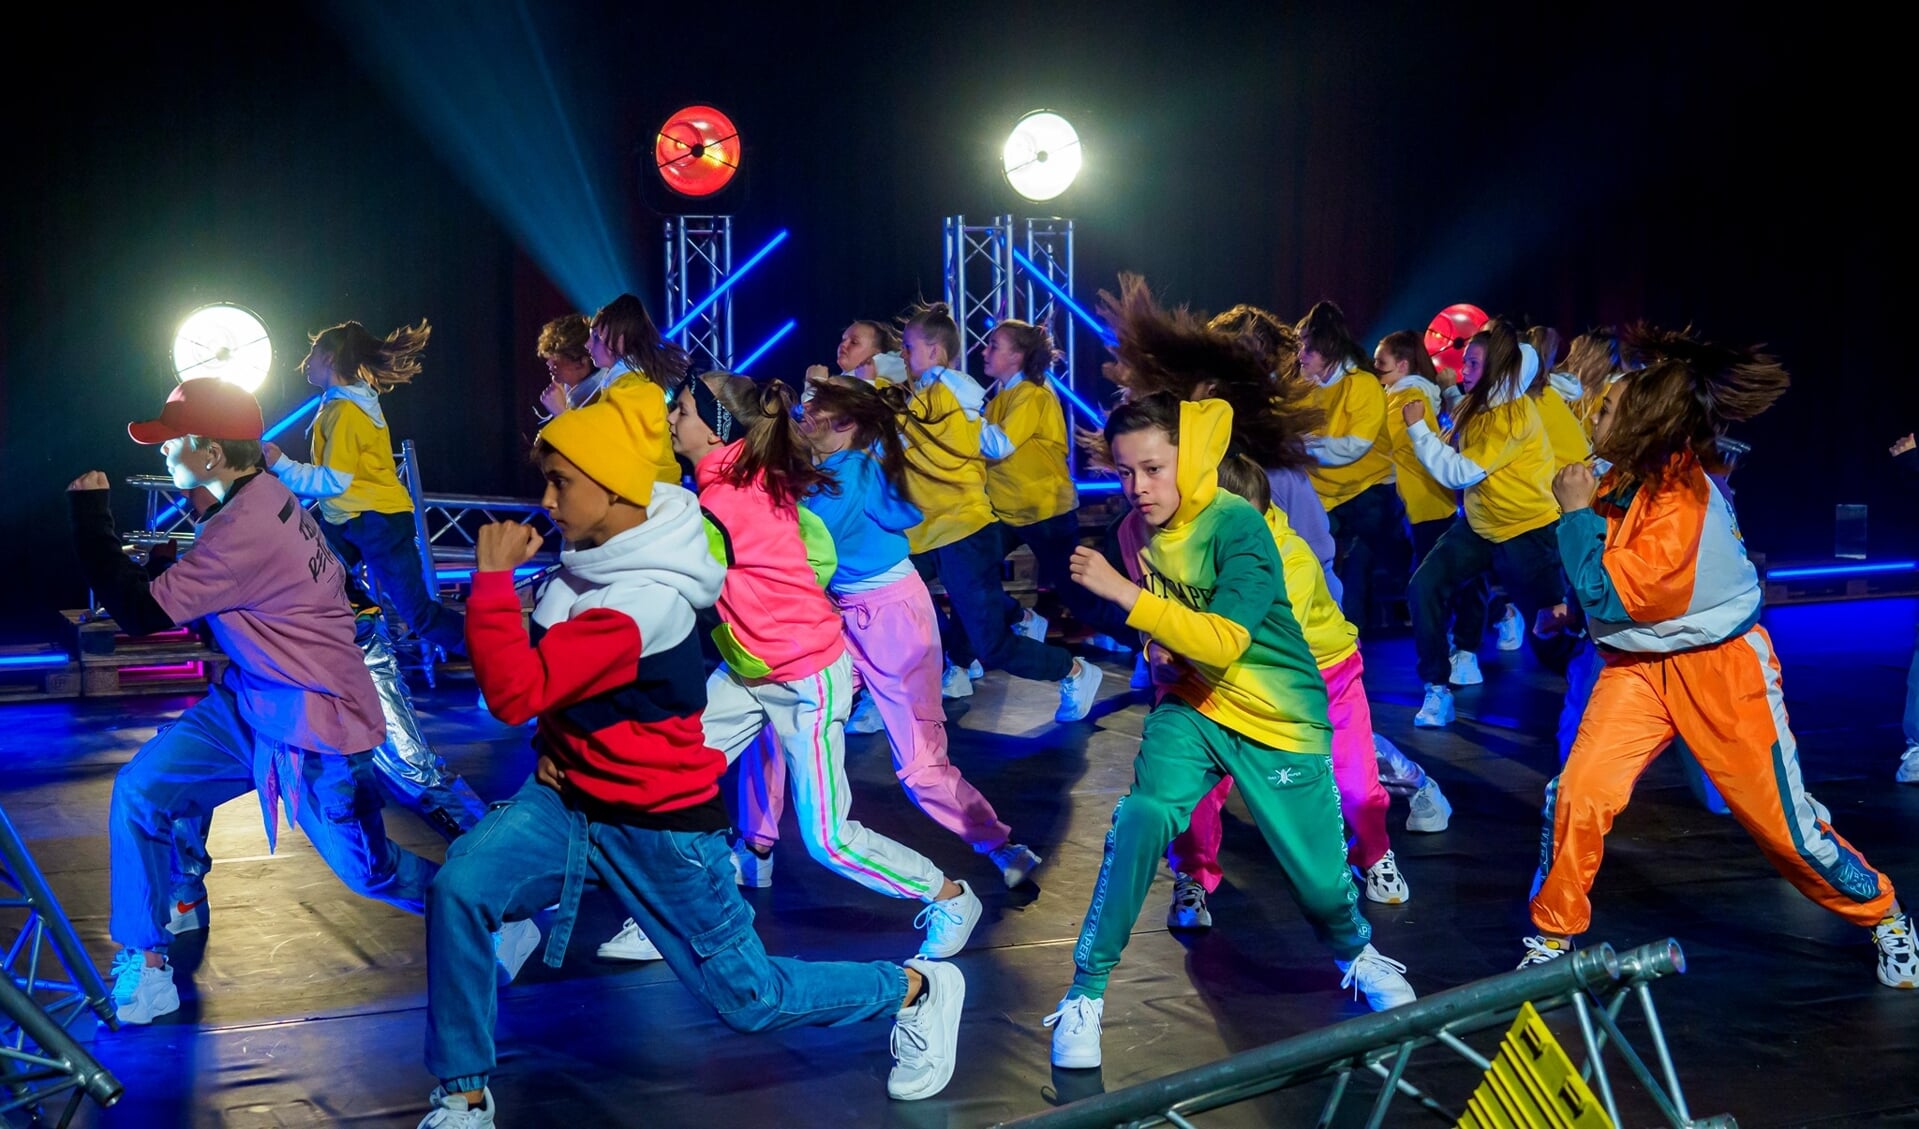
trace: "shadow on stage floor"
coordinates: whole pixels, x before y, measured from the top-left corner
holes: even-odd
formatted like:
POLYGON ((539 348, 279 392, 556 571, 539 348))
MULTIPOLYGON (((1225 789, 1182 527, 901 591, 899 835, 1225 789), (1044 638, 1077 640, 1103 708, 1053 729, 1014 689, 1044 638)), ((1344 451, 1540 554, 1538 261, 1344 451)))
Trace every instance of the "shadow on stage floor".
MULTIPOLYGON (((957 1075, 943 1096, 910 1106, 886 1100, 886 1024, 751 1037, 733 1034, 682 990, 664 967, 609 965, 592 954, 623 916, 608 896, 590 892, 564 969, 532 963, 499 1002, 500 1067, 493 1084, 503 1124, 977 1126, 1099 1089, 1128 1085, 1362 1013, 1287 898, 1278 872, 1236 798, 1230 804, 1212 932, 1183 938, 1163 928, 1171 877, 1157 882, 1107 997, 1104 1074, 1050 1071, 1041 1019, 1061 996, 1113 803, 1127 786, 1144 706, 1125 691, 1127 669, 1109 666, 1108 700, 1092 725, 1052 727, 1053 687, 990 676, 955 718, 954 760, 1046 862, 1036 890, 1003 891, 993 868, 913 810, 897 787, 882 736, 851 739, 854 817, 917 848, 982 891, 987 916, 959 959, 970 984, 957 1075)), ((177 948, 183 1009, 154 1026, 100 1034, 95 1049, 128 1088, 115 1111, 83 1111, 81 1123, 116 1126, 357 1124, 414 1125, 433 1084, 421 1061, 426 973, 420 921, 346 892, 297 833, 270 857, 251 796, 222 807, 214 822, 210 931, 177 948)), ((1919 996, 1877 986, 1869 938, 1805 901, 1769 869, 1736 824, 1698 809, 1669 756, 1652 765, 1614 831, 1595 892, 1595 938, 1626 945, 1676 936, 1691 968, 1656 991, 1694 1114, 1731 1112, 1743 1126, 1919 1124, 1919 996)), ((1459 692, 1460 723, 1447 732, 1414 730, 1410 641, 1387 638, 1365 651, 1377 726, 1438 778, 1456 808, 1450 830, 1433 836, 1404 833, 1404 801, 1393 808, 1394 847, 1414 894, 1405 907, 1368 907, 1380 950, 1409 964, 1413 986, 1427 993, 1512 968, 1526 927, 1524 899, 1537 857, 1541 789, 1557 764, 1551 738, 1560 686, 1521 655, 1487 653, 1485 686, 1459 692)), ((1781 608, 1771 614, 1808 781, 1839 829, 1882 870, 1919 888, 1919 788, 1892 784, 1915 607, 1910 601, 1781 608)), ((102 966, 108 961, 106 816, 113 773, 186 699, 124 699, 0 708, 1 798, 102 966)), ((811 863, 788 827, 773 888, 748 892, 770 952, 814 957, 897 960, 915 949, 914 905, 872 895, 811 863)), ((485 797, 506 795, 531 768, 525 737, 476 710, 470 683, 421 696, 429 738, 485 797)), ((1309 1087, 1218 1112, 1200 1125, 1311 1125, 1324 1090, 1309 1087)), ((402 845, 439 858, 441 841, 406 814, 389 808, 389 827, 402 845)), ((1428 1074, 1454 1100, 1474 1085, 1467 1069, 1428 1074)), ((1393 1124, 1440 1124, 1406 1105, 1393 1124)))

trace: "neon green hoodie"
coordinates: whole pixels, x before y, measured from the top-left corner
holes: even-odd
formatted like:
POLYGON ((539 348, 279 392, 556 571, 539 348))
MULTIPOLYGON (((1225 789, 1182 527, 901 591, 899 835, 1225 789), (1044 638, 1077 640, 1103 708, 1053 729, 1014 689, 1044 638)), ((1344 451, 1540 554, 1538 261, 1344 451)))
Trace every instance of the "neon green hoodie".
POLYGON ((1257 742, 1291 753, 1328 755, 1331 733, 1325 684, 1290 605, 1274 532, 1250 503, 1217 487, 1217 469, 1231 438, 1232 410, 1223 399, 1182 403, 1176 474, 1182 501, 1172 520, 1154 532, 1140 552, 1144 589, 1127 622, 1185 660, 1192 670, 1169 691, 1215 722, 1257 742))

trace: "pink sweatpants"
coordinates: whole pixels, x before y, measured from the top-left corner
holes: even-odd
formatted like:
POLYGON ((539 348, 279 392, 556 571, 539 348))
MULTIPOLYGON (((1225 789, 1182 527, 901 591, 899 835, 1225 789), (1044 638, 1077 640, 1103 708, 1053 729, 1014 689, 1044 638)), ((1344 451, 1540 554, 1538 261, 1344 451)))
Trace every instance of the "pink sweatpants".
MULTIPOLYGON (((843 617, 845 639, 856 677, 870 695, 885 726, 898 778, 909 796, 925 814, 984 854, 1007 843, 1011 828, 999 821, 993 808, 950 761, 940 686, 943 661, 931 595, 917 571, 880 589, 835 596, 843 617)), ((767 787, 746 792, 742 837, 764 848, 776 842, 785 797, 783 758, 769 757, 764 760, 767 787)))
MULTIPOLYGON (((1363 662, 1358 652, 1322 671, 1328 689, 1334 774, 1344 818, 1353 837, 1349 845, 1348 861, 1364 870, 1377 863, 1391 846, 1385 820, 1391 799, 1379 779, 1369 703, 1362 684, 1363 662)), ((1222 874, 1217 858, 1222 836, 1221 811, 1234 781, 1226 776, 1196 805, 1187 829, 1169 846, 1168 861, 1175 871, 1196 878, 1209 893, 1218 887, 1222 874)))

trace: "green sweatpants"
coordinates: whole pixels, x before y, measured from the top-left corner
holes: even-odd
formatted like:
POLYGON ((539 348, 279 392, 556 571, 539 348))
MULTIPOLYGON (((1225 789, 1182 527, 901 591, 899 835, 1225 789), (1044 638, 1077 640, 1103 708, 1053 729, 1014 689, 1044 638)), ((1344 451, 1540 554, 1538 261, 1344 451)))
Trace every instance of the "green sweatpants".
POLYGON ((1372 928, 1358 910, 1358 894, 1346 858, 1347 844, 1330 756, 1289 753, 1255 742, 1215 723, 1185 703, 1169 696, 1148 714, 1136 759, 1134 786, 1116 806, 1099 876, 1074 953, 1076 972, 1069 996, 1102 997, 1170 842, 1186 826, 1197 803, 1224 776, 1230 776, 1281 866, 1290 891, 1317 935, 1342 960, 1352 960, 1369 942, 1372 928))

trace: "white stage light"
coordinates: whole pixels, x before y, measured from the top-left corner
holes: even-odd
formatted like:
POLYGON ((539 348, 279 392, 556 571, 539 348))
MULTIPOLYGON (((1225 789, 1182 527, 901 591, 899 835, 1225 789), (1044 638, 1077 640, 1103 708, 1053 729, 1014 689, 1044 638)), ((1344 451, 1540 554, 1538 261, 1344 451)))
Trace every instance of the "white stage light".
POLYGON ((256 391, 269 373, 273 352, 264 322, 252 311, 228 302, 206 305, 192 312, 181 324, 174 339, 173 355, 177 379, 221 378, 250 392, 256 391))
POLYGON ((1049 111, 1035 111, 1021 118, 1006 141, 1002 160, 1004 175, 1016 192, 1031 201, 1051 200, 1066 191, 1082 168, 1082 153, 1079 135, 1064 117, 1049 111))

